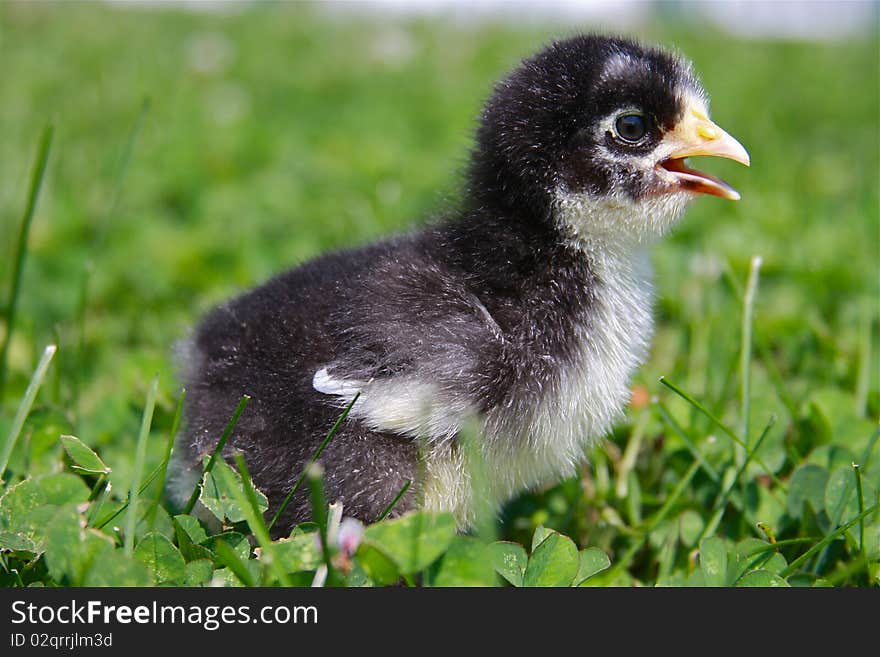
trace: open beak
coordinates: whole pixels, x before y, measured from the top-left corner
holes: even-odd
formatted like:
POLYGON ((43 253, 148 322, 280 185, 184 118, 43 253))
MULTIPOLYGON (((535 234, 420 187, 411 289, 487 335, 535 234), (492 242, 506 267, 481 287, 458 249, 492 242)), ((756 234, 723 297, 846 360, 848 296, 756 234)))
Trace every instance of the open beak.
POLYGON ((750 166, 750 159, 747 151, 738 141, 710 120, 700 108, 692 106, 685 112, 684 117, 675 128, 664 138, 665 145, 672 151, 658 165, 674 176, 677 184, 677 188, 696 193, 704 193, 732 200, 740 200, 740 194, 725 182, 711 175, 688 168, 685 164, 685 158, 693 156, 713 156, 731 159, 746 166, 750 166))

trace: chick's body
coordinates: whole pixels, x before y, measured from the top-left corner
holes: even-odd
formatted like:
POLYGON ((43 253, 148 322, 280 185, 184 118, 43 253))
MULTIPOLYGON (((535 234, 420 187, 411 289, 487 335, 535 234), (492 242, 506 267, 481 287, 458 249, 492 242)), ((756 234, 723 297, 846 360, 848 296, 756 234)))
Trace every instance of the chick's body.
MULTIPOLYGON (((630 375, 646 355, 652 325, 650 273, 645 247, 675 220, 696 192, 736 198, 727 184, 683 166, 683 156, 708 154, 748 161, 743 148, 708 120, 704 94, 687 66, 668 54, 619 39, 583 35, 554 44, 520 66, 497 87, 482 114, 461 208, 430 228, 358 249, 325 255, 288 272, 212 311, 184 349, 187 431, 181 446, 194 473, 198 455, 211 451, 242 394, 252 397, 226 448, 243 452, 255 482, 276 510, 343 409, 357 395, 351 411, 321 455, 328 499, 342 501, 346 514, 373 521, 410 479, 415 484, 395 507, 394 514, 418 506, 453 511, 462 527, 473 519, 473 489, 460 432, 472 419, 479 428, 476 444, 487 480, 481 491, 496 505, 523 489, 569 474, 581 459, 586 442, 606 432, 626 405, 630 375)), ((300 491, 282 516, 280 530, 308 517, 308 498, 300 491)))

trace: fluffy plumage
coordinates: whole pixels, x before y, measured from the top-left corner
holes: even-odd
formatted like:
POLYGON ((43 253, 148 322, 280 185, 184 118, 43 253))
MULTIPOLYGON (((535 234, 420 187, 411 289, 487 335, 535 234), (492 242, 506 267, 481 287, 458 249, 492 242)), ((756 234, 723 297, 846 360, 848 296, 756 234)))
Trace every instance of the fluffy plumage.
MULTIPOLYGON (((675 221, 696 192, 738 198, 727 184, 683 166, 686 155, 718 155, 748 162, 742 147, 708 120, 706 96, 688 65, 675 56, 622 39, 582 36, 555 43, 526 61, 496 86, 481 115, 461 207, 430 228, 357 249, 327 254, 279 276, 207 314, 183 350, 187 430, 179 448, 193 473, 199 455, 211 451, 242 394, 252 397, 224 452, 243 451, 256 484, 267 494, 274 512, 343 408, 359 392, 360 398, 323 454, 328 499, 342 501, 346 514, 373 521, 409 479, 416 483, 396 507, 395 514, 417 506, 453 511, 463 527, 471 521, 474 507, 469 471, 458 435, 471 419, 480 427, 478 447, 489 474, 488 493, 496 506, 521 490, 571 474, 589 441, 606 433, 626 406, 630 375, 645 357, 652 330, 650 269, 645 247, 675 221)), ((296 495, 279 526, 281 532, 309 515, 305 493, 296 495)))

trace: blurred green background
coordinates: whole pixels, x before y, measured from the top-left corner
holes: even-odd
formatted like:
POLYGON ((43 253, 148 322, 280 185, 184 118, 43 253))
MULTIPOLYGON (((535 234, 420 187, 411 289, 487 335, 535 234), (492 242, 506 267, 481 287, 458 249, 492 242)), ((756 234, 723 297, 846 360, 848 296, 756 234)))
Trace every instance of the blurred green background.
MULTIPOLYGON (((154 433, 167 430, 179 387, 174 372, 173 345, 210 306, 326 249, 352 245, 417 226, 453 202, 480 106, 497 79, 551 38, 594 26, 533 19, 519 23, 335 11, 299 3, 269 3, 191 12, 172 6, 2 2, 0 14, 0 300, 7 300, 15 241, 39 136, 48 121, 56 129, 49 167, 31 232, 0 429, 6 428, 43 346, 58 342, 57 361, 31 422, 31 444, 56 451, 58 432, 74 432, 102 453, 123 491, 146 390, 155 371, 162 375, 154 433)), ((835 42, 735 38, 683 12, 661 11, 637 37, 677 48, 692 60, 712 99, 713 118, 747 147, 753 160, 750 170, 723 161, 704 165, 743 193, 740 203, 700 198, 675 233, 654 248, 660 324, 650 359, 635 382, 650 395, 669 395, 656 381, 664 374, 728 412, 738 394, 729 374, 736 364, 741 313, 730 280, 744 282, 751 256, 764 258, 755 318, 772 364, 756 363, 752 416, 760 429, 771 411, 784 418, 770 441, 783 453, 809 453, 816 431, 803 429, 805 403, 844 406, 862 431, 849 448, 864 446, 878 413, 877 329, 880 274, 880 162, 880 57, 876 30, 835 42)), ((556 498, 528 497, 512 507, 509 531, 552 520, 583 539, 598 521, 574 518, 583 508, 568 504, 564 487, 556 498)), ((40 461, 29 452, 33 472, 57 467, 57 460, 40 461)), ((608 445, 612 459, 623 430, 608 445)), ((26 467, 15 454, 10 467, 26 467)))

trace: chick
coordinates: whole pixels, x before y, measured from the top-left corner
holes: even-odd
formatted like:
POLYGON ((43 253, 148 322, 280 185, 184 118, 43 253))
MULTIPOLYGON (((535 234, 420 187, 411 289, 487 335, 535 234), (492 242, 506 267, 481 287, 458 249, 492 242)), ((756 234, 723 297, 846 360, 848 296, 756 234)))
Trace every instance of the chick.
MULTIPOLYGON (((747 150, 709 119, 708 98, 688 63, 673 54, 622 38, 582 35, 555 42, 525 61, 495 87, 481 114, 459 207, 425 229, 360 248, 326 254, 278 276, 207 314, 183 348, 186 432, 178 447, 193 477, 200 469, 199 457, 212 451, 241 395, 252 397, 223 453, 243 452, 256 485, 267 495, 273 515, 342 410, 358 395, 351 411, 321 455, 327 498, 343 503, 346 515, 374 521, 409 480, 413 485, 394 508, 394 515, 416 507, 452 512, 463 529, 473 521, 476 499, 467 454, 479 454, 485 479, 478 489, 496 508, 517 492, 573 474, 589 443, 607 433, 628 403, 630 377, 646 356, 652 332, 652 283, 647 248, 679 218, 689 202, 701 193, 736 200, 740 195, 723 181, 687 167, 686 156, 722 156, 749 165, 747 150), (473 449, 464 449, 461 431, 472 422, 479 428, 473 449)), ((280 534, 309 516, 308 495, 299 491, 273 530, 280 534)))

